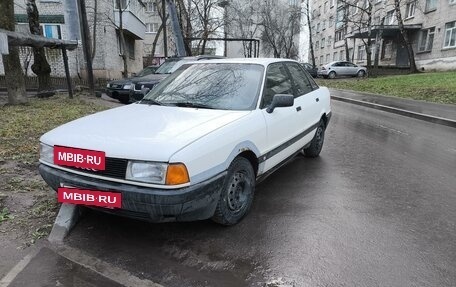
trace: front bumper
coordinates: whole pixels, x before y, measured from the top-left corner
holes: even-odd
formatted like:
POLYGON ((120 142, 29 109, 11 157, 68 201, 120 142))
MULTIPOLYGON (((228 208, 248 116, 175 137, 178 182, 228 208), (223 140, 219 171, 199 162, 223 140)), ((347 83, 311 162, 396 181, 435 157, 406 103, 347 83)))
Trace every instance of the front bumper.
POLYGON ((140 91, 135 90, 131 90, 129 95, 130 99, 130 102, 136 102, 142 100, 144 98, 144 94, 140 91))
POLYGON ((115 99, 128 98, 129 96, 130 90, 124 89, 116 89, 106 88, 105 91, 108 96, 115 99))
POLYGON ((63 184, 84 189, 89 189, 101 191, 113 191, 122 193, 122 209, 115 209, 95 208, 106 212, 154 222, 181 221, 192 221, 208 219, 214 214, 226 176, 226 171, 204 182, 183 188, 175 189, 161 189, 137 186, 128 184, 112 182, 74 174, 47 166, 40 163, 39 171, 44 180, 56 191, 63 184))

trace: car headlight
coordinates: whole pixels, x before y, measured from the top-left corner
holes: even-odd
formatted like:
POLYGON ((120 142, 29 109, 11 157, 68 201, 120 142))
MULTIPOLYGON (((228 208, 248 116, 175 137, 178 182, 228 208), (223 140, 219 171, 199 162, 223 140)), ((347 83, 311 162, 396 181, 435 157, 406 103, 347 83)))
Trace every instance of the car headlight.
POLYGON ((177 185, 187 183, 189 182, 188 172, 184 164, 180 163, 174 164, 158 163, 154 162, 134 161, 129 161, 127 168, 126 175, 126 179, 136 181, 151 183, 171 185, 177 185))
POLYGON ((53 147, 42 143, 40 143, 40 160, 44 161, 45 162, 53 164, 54 162, 54 151, 53 147))
POLYGON ((131 88, 131 84, 126 84, 128 85, 124 85, 123 88, 124 89, 130 89, 131 88))

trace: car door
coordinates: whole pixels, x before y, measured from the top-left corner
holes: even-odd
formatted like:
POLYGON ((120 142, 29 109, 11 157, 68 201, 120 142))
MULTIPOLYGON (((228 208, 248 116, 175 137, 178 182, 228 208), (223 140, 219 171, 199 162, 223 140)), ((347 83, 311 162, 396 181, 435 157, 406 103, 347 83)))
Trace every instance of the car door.
POLYGON ((337 75, 343 75, 343 69, 344 67, 342 66, 342 62, 336 62, 332 64, 331 69, 331 70, 335 71, 337 75))
POLYGON ((304 127, 300 124, 299 113, 300 110, 299 103, 295 102, 294 106, 277 108, 271 113, 266 112, 266 108, 270 105, 275 94, 289 94, 294 95, 293 85, 290 76, 283 63, 273 63, 268 66, 266 73, 266 77, 260 107, 267 126, 267 147, 265 152, 262 156, 262 160, 265 161, 264 170, 265 172, 280 163, 288 157, 293 154, 294 150, 290 145, 295 137, 302 133, 304 127))
POLYGON ((355 64, 348 62, 345 63, 347 67, 347 75, 352 75, 350 76, 356 75, 358 67, 355 64))
POLYGON ((320 101, 318 87, 316 84, 311 83, 311 80, 302 68, 297 63, 291 62, 287 62, 285 65, 290 73, 295 93, 295 104, 301 108, 298 114, 302 132, 300 141, 303 147, 306 143, 310 142, 313 137, 313 133, 316 129, 316 125, 320 120, 320 115, 322 108, 322 102, 320 101))

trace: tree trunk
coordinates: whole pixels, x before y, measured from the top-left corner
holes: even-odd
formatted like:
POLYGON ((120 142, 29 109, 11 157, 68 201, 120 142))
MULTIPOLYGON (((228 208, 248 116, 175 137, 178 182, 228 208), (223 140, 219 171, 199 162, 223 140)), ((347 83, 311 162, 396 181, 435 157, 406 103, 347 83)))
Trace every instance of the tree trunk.
POLYGON ((311 57, 312 65, 315 69, 316 65, 315 62, 315 58, 313 44, 312 34, 311 23, 310 14, 311 12, 310 7, 309 0, 306 0, 306 11, 307 23, 309 31, 309 42, 311 57))
MULTIPOLYGON (((17 47, 13 47, 9 46, 9 55, 2 55, 5 73, 8 98, 8 104, 13 105, 27 103, 27 98, 25 88, 25 82, 19 56, 19 52, 17 47)), ((14 7, 14 0, 0 0, 0 11, 2 11, 0 18, 0 28, 7 30, 13 31, 15 30, 14 7)))
MULTIPOLYGON (((43 48, 33 48, 34 62, 31 67, 33 72, 37 75, 38 79, 38 97, 49 97, 55 94, 51 86, 51 79, 50 74, 51 72, 51 68, 46 58, 45 49, 43 48)), ((40 25, 39 18, 39 13, 36 4, 35 0, 27 0, 27 12, 30 32, 35 35, 43 35, 40 25)))
POLYGON ((121 5, 121 1, 120 0, 116 0, 118 8, 119 14, 119 34, 121 49, 121 57, 123 61, 123 77, 126 78, 128 77, 128 69, 126 45, 123 27, 123 9, 121 5))
POLYGON ((94 16, 93 21, 92 46, 92 54, 91 52, 92 62, 94 60, 96 52, 96 38, 97 20, 97 12, 98 14, 97 4, 98 0, 94 0, 94 16))
POLYGON ((415 61, 415 57, 413 49, 406 30, 405 30, 401 13, 400 6, 400 0, 394 0, 395 9, 397 21, 398 21, 398 25, 404 44, 406 45, 410 67, 410 73, 414 73, 418 72, 415 61))
POLYGON ((162 23, 159 27, 159 28, 153 42, 152 46, 152 50, 151 52, 153 58, 155 55, 156 46, 159 39, 161 33, 163 29, 163 26, 162 23))

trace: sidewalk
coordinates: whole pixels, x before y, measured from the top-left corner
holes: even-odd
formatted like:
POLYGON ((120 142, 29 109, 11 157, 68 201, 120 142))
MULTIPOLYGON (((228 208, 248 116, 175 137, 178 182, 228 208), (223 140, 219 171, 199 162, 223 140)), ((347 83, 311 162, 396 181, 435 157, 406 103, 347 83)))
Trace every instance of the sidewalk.
POLYGON ((456 105, 446 104, 440 104, 414 100, 388 96, 344 90, 330 89, 331 97, 332 99, 370 107, 411 117, 439 124, 456 127, 456 105))

